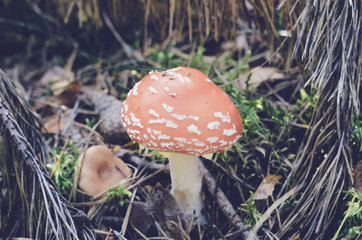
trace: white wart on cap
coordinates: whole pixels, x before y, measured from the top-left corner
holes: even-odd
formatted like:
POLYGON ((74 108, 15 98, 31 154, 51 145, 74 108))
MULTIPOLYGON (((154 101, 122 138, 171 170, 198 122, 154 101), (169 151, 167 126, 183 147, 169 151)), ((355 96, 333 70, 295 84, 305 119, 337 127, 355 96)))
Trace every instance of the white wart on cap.
POLYGON ((135 141, 151 149, 167 152, 173 152, 194 155, 203 155, 208 153, 221 152, 225 151, 237 142, 241 135, 242 129, 242 122, 238 110, 228 96, 205 75, 196 69, 183 67, 179 67, 162 72, 152 72, 137 83, 129 93, 123 105, 122 114, 122 118, 123 124, 131 138, 135 141))

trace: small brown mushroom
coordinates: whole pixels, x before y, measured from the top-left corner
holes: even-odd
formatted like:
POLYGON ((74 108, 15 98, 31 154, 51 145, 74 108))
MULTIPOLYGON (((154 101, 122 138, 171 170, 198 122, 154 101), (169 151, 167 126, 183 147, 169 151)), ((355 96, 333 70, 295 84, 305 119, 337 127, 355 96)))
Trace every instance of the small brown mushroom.
POLYGON ((81 167, 79 177, 79 181, 78 185, 88 195, 93 197, 104 196, 106 190, 113 186, 119 186, 121 183, 125 187, 129 186, 128 178, 132 175, 132 171, 127 166, 121 159, 115 157, 111 151, 105 146, 97 145, 89 148, 82 154, 80 156, 78 160, 81 167))

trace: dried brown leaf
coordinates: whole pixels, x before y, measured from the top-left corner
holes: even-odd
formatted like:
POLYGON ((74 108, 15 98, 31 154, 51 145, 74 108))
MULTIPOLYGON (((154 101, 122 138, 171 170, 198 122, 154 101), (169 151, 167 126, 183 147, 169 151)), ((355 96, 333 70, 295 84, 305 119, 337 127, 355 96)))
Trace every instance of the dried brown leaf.
POLYGON ((46 133, 57 134, 63 129, 65 128, 66 124, 66 120, 63 118, 59 118, 58 114, 53 116, 47 119, 44 123, 44 128, 42 129, 42 133, 46 133))
POLYGON ((60 87, 63 85, 59 83, 57 82, 64 82, 68 84, 74 81, 75 77, 74 78, 74 73, 70 71, 68 71, 64 69, 59 66, 55 66, 53 67, 48 69, 44 74, 40 80, 40 83, 45 87, 51 87, 52 90, 57 90, 51 85, 60 84, 60 85, 57 86, 60 87))
POLYGON ((254 194, 253 200, 262 200, 266 199, 273 194, 274 188, 274 187, 279 180, 281 179, 281 175, 269 175, 265 177, 254 194))
POLYGON ((57 104, 55 105, 60 105, 73 106, 78 96, 80 89, 80 83, 75 81, 75 77, 73 72, 69 71, 58 66, 54 66, 46 71, 39 82, 41 86, 46 89, 50 89, 54 96, 45 101, 50 102, 57 104))
MULTIPOLYGON (((251 74, 250 78, 248 82, 248 85, 250 85, 254 88, 256 88, 266 81, 269 81, 277 79, 281 79, 285 77, 285 74, 280 72, 281 71, 277 68, 273 67, 259 67, 251 70, 251 74)), ((250 73, 239 75, 238 86, 240 90, 245 90, 247 86, 247 84, 246 83, 249 77, 250 73)))

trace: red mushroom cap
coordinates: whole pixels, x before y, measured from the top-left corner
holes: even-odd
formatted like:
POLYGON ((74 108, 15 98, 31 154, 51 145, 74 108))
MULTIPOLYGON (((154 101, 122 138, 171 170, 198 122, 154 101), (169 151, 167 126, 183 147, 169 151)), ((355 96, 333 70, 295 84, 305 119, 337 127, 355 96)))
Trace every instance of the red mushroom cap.
POLYGON ((240 138, 242 130, 242 121, 239 112, 228 96, 205 75, 196 69, 184 67, 180 67, 161 72, 152 72, 137 83, 129 92, 123 104, 122 113, 122 121, 125 128, 130 137, 135 141, 151 149, 167 152, 174 152, 195 155, 200 155, 217 152, 222 152, 230 148, 240 138))

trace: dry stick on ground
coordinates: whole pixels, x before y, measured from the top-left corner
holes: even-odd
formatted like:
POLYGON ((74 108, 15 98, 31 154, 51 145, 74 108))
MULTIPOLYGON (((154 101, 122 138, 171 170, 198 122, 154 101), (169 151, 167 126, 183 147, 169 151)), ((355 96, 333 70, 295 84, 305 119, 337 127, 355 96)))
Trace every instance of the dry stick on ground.
MULTIPOLYGON (((129 204, 127 209, 125 217, 123 222, 121 231, 121 235, 124 236, 126 232, 128 224, 131 211, 132 205, 133 204, 129 204)), ((130 203, 133 203, 134 201, 135 196, 137 191, 137 187, 136 189, 135 187, 132 193, 132 196, 130 200, 130 203)))
MULTIPOLYGON (((245 227, 239 215, 238 215, 230 202, 223 192, 219 189, 216 192, 216 197, 215 195, 216 200, 225 216, 229 219, 229 221, 235 225, 238 229, 237 230, 245 229, 245 227)), ((200 160, 199 162, 199 168, 204 180, 206 183, 208 187, 210 192, 214 192, 216 187, 216 181, 200 160)), ((246 231, 240 234, 245 239, 247 239, 248 235, 246 231)))

